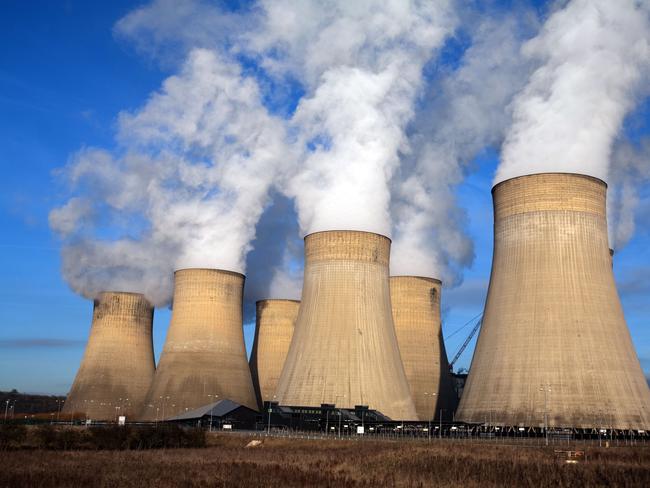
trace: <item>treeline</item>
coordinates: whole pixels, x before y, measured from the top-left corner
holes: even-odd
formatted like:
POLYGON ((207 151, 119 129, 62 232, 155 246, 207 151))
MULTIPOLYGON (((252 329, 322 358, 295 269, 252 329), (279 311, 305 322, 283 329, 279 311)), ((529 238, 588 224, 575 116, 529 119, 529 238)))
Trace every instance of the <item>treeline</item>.
POLYGON ((101 426, 84 428, 80 427, 61 427, 49 425, 43 425, 35 427, 28 427, 23 424, 0 424, 0 450, 34 449, 55 450, 136 450, 170 448, 195 448, 206 447, 206 436, 203 430, 191 428, 184 428, 173 424, 156 426, 101 426))
POLYGON ((21 393, 14 389, 10 391, 0 391, 0 406, 2 410, 0 413, 0 418, 4 418, 4 413, 7 400, 10 402, 7 406, 11 408, 13 406, 13 411, 8 410, 8 415, 33 414, 54 412, 58 411, 66 397, 53 395, 39 395, 35 394, 21 393))

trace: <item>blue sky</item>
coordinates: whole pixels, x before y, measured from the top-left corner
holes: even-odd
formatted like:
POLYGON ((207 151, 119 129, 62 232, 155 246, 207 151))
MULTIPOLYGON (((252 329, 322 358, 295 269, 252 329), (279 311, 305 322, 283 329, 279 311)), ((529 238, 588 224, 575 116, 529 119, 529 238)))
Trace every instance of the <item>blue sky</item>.
MULTIPOLYGON (((0 151, 3 178, 0 182, 0 267, 3 271, 0 280, 0 389, 16 389, 29 392, 66 393, 79 366, 90 324, 93 303, 74 294, 61 277, 60 243, 48 228, 48 212, 66 197, 66 189, 55 173, 80 148, 90 146, 113 148, 117 113, 139 107, 170 73, 166 67, 138 55, 129 43, 114 38, 113 25, 138 4, 127 2, 42 1, 38 2, 7 1, 0 8, 0 151)), ((482 310, 489 277, 492 248, 492 212, 490 191, 499 154, 487 151, 455 193, 469 216, 468 232, 474 241, 476 257, 472 266, 464 272, 463 286, 443 292, 444 336, 457 329, 482 310)), ((650 333, 647 319, 650 315, 650 274, 648 216, 639 215, 635 236, 615 257, 615 273, 630 332, 646 375, 650 375, 650 333)), ((629 120, 625 130, 631 140, 638 140, 650 133, 650 106, 645 102, 629 120)), ((156 309, 154 327, 156 355, 161 352, 170 313, 167 309, 156 309)), ((447 353, 451 358, 466 337, 470 326, 447 341, 447 353)), ((456 365, 469 368, 474 341, 456 365)), ((252 346, 253 324, 244 325, 248 350, 252 346)), ((445 62, 453 66, 460 54, 451 48, 445 62)), ((646 198, 650 192, 646 186, 640 190, 646 198)), ((256 256, 249 257, 249 266, 256 256)))

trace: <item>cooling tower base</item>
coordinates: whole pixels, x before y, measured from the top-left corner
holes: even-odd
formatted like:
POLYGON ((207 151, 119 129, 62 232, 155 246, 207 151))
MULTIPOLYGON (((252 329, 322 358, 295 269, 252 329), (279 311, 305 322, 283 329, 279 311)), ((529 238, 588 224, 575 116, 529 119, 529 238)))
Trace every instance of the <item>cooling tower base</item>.
POLYGON ((185 269, 175 272, 175 279, 172 318, 159 364, 141 415, 141 419, 151 421, 165 419, 220 400, 231 400, 252 409, 258 408, 246 355, 242 325, 242 303, 244 276, 238 273, 220 270, 204 269, 185 269))
POLYGON ((292 341, 277 389, 277 399, 281 404, 296 405, 318 405, 326 403, 344 407, 366 405, 392 418, 409 419, 417 418, 399 353, 391 311, 388 272, 390 240, 383 236, 366 232, 346 231, 329 231, 310 234, 305 239, 305 265, 302 298, 292 341))
POLYGON ((142 295, 133 293, 113 292, 104 292, 95 300, 91 332, 81 365, 63 408, 62 412, 68 414, 82 414, 89 419, 105 421, 116 421, 118 416, 125 416, 129 419, 134 419, 143 406, 146 392, 149 387, 155 371, 152 335, 153 308, 142 295))
POLYGON ((613 277, 605 214, 606 184, 594 178, 571 174, 541 174, 505 180, 493 189, 495 217, 493 266, 483 321, 470 371, 456 418, 466 422, 491 422, 506 425, 569 427, 650 430, 650 393, 626 325, 613 277))

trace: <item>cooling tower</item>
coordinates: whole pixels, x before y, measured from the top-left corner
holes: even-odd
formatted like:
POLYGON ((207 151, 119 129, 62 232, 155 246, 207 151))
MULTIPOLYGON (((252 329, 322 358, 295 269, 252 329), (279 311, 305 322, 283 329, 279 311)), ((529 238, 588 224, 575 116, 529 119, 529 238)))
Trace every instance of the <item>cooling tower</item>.
POLYGON ((505 425, 542 426, 546 415, 550 426, 650 429, 650 392, 646 383, 627 328, 615 285, 608 246, 606 215, 606 183, 595 178, 572 174, 538 174, 511 179, 498 184, 493 189, 495 223, 493 265, 484 317, 468 378, 456 417, 467 422, 490 422, 505 425))
POLYGON ((272 299, 274 300, 261 300, 256 303, 256 328, 254 342, 251 357, 251 371, 256 392, 261 403, 274 400, 279 379, 290 345, 299 308, 301 302, 293 300, 272 299))
POLYGON ((125 415, 129 418, 137 414, 142 407, 146 392, 154 375, 155 368, 152 337, 153 308, 141 294, 118 292, 102 292, 94 302, 92 325, 89 338, 81 365, 63 408, 64 413, 84 413, 87 418, 95 420, 116 420, 118 415, 125 415))
POLYGON ((440 303, 442 283, 438 280, 430 278, 413 276, 395 276, 390 278, 390 288, 393 317, 397 339, 404 368, 419 420, 429 420, 440 417, 451 420, 457 404, 457 397, 453 385, 441 329, 440 303))
POLYGON ((257 404, 246 355, 242 323, 242 301, 244 276, 238 273, 213 269, 183 269, 175 272, 175 276, 172 317, 158 367, 146 400, 142 418, 148 420, 168 418, 218 400, 228 399, 257 410, 257 404))
POLYGON ((280 404, 288 405, 318 406, 324 403, 350 408, 356 405, 367 405, 394 419, 417 419, 399 352, 392 318, 388 274, 390 239, 377 234, 355 231, 326 231, 310 234, 305 239, 305 262, 302 298, 292 340, 276 393, 280 404))

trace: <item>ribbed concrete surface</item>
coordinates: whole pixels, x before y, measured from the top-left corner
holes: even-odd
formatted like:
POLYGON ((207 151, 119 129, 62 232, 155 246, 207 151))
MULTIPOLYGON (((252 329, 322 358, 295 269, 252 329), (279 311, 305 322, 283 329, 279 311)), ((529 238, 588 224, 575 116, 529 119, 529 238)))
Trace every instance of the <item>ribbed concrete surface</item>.
POLYGON ((250 364, 255 388, 261 402, 274 400, 279 379, 289 349, 300 304, 298 300, 268 299, 256 302, 256 329, 250 364))
POLYGON ((315 406, 325 403, 334 403, 345 408, 362 404, 378 410, 394 419, 417 419, 400 356, 392 317, 388 276, 390 240, 383 236, 371 233, 354 231, 326 231, 308 235, 305 239, 305 263, 302 299, 291 345, 280 379, 276 394, 281 404, 315 406))
POLYGON ((92 325, 89 338, 81 365, 63 408, 64 413, 84 413, 87 418, 97 420, 115 420, 118 415, 124 415, 132 419, 141 409, 155 370, 152 335, 153 308, 141 294, 114 292, 103 292, 94 302, 92 325))
POLYGON ((449 366, 441 329, 440 301, 442 285, 440 281, 432 278, 411 276, 392 276, 390 280, 390 287, 393 317, 397 339, 404 368, 419 419, 427 421, 441 416, 441 408, 443 420, 452 420, 454 411, 457 405, 457 398, 449 371, 449 366))
POLYGON ((244 344, 242 321, 242 303, 244 276, 238 273, 212 269, 184 269, 176 271, 175 276, 172 317, 158 367, 142 413, 142 419, 168 418, 185 411, 194 409, 218 399, 228 399, 255 409, 257 405, 244 344))
POLYGON ((547 411, 550 426, 597 427, 650 429, 650 394, 628 331, 614 282, 608 243, 605 209, 606 184, 594 178, 572 174, 539 174, 504 181, 493 188, 495 217, 493 266, 484 318, 468 379, 457 415, 458 419, 471 422, 490 421, 510 425, 542 426, 547 411))

